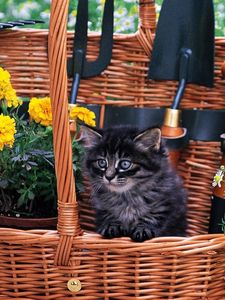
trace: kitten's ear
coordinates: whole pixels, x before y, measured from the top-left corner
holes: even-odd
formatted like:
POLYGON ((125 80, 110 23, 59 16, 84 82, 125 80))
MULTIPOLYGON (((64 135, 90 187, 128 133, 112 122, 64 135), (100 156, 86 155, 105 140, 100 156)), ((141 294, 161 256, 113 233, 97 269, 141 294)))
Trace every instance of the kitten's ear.
POLYGON ((134 141, 137 146, 140 150, 145 151, 151 149, 158 150, 160 149, 161 135, 161 130, 158 128, 150 128, 141 133, 134 138, 134 141))
POLYGON ((87 147, 87 148, 95 146, 97 144, 98 144, 102 137, 102 135, 95 130, 86 126, 82 125, 80 127, 80 136, 79 141, 85 146, 83 147, 87 147))

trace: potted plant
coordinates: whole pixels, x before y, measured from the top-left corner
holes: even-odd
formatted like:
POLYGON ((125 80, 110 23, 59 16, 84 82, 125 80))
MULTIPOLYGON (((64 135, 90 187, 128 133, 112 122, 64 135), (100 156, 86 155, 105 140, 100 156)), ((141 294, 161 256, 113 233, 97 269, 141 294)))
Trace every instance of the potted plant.
MULTIPOLYGON (((29 99, 28 111, 22 109, 26 103, 17 97, 16 92, 13 88, 10 81, 10 74, 2 68, 0 68, 0 172, 0 226, 14 226, 12 227, 27 228, 46 228, 55 227, 57 220, 57 195, 52 136, 52 118, 50 97, 29 99)), ((82 107, 71 107, 70 116, 74 120, 78 119, 90 125, 95 125, 94 120, 95 116, 94 113, 82 107)), ((72 147, 76 149, 76 156, 73 161, 74 172, 76 173, 78 189, 81 187, 81 171, 79 165, 79 158, 82 153, 82 148, 74 137, 72 143, 72 147)))

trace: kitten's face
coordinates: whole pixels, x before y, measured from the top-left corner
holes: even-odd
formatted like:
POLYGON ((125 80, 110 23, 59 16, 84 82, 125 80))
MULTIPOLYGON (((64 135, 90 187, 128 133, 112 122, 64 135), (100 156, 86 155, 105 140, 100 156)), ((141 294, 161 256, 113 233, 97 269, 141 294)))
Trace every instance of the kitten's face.
POLYGON ((116 128, 107 130, 100 133, 87 127, 83 127, 82 130, 84 142, 87 148, 87 154, 86 163, 89 174, 96 188, 103 187, 110 191, 118 193, 125 193, 133 188, 145 180, 150 177, 156 166, 154 162, 149 158, 151 153, 157 153, 160 147, 160 130, 157 128, 151 129, 141 133, 137 133, 134 129, 122 128, 116 128))
POLYGON ((111 191, 121 193, 123 193, 129 190, 134 186, 135 182, 134 178, 136 174, 140 171, 140 166, 136 163, 132 159, 127 153, 127 155, 123 154, 121 155, 117 152, 112 155, 108 153, 105 155, 97 155, 96 160, 92 161, 92 166, 93 170, 101 183, 111 191))

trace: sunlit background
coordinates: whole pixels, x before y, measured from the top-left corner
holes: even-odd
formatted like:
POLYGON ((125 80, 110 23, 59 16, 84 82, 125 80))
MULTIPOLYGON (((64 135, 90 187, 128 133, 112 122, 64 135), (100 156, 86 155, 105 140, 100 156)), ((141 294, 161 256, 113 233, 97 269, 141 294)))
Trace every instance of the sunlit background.
MULTIPOLYGON (((48 28, 49 24, 50 8, 50 4, 51 0, 40 0, 36 1, 30 0, 0 0, 0 8, 1 6, 0 17, 1 21, 8 21, 22 19, 40 19, 46 22, 44 25, 38 25, 42 28, 48 28)), ((114 24, 114 31, 128 33, 136 31, 138 24, 138 0, 115 0, 114 24)), ((103 7, 105 0, 89 0, 89 30, 96 31, 100 31, 103 7)), ((215 32, 217 36, 225 36, 225 0, 214 0, 215 14, 215 32)), ((68 29, 74 29, 75 19, 76 21, 77 5, 77 0, 71 0, 70 3, 69 8, 68 29)), ((157 14, 159 14, 162 0, 156 0, 156 4, 157 14)))

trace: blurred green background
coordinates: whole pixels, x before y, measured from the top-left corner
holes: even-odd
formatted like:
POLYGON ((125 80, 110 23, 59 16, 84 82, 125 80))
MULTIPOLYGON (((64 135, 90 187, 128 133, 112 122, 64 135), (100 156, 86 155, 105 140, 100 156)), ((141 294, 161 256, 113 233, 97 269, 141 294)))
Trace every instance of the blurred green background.
MULTIPOLYGON (((1 21, 5 21, 23 19, 41 19, 46 23, 37 27, 48 28, 50 12, 50 4, 51 0, 40 0, 36 1, 30 0, 0 0, 0 8, 1 6, 0 17, 1 21)), ((137 0, 115 0, 114 27, 114 32, 120 32, 127 33, 136 31, 138 23, 138 17, 137 19, 138 9, 137 0)), ((89 30, 95 31, 99 31, 101 25, 103 5, 106 0, 89 0, 89 30)), ((215 14, 215 30, 216 36, 225 36, 225 0, 214 0, 215 14)), ((76 18, 76 14, 77 0, 71 0, 70 2, 68 24, 68 29, 73 29, 76 18)), ((161 4, 163 0, 156 0, 157 13, 159 13, 161 4)))

